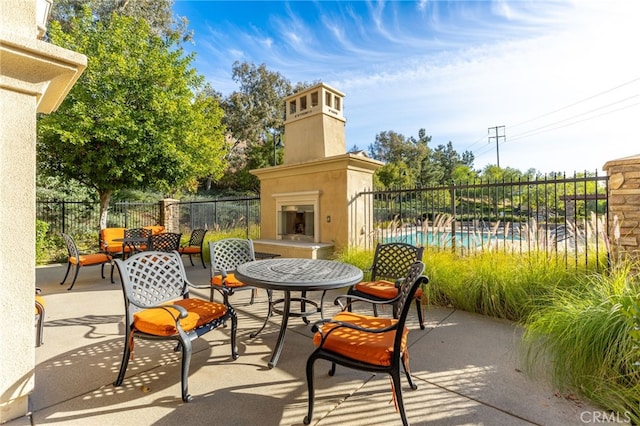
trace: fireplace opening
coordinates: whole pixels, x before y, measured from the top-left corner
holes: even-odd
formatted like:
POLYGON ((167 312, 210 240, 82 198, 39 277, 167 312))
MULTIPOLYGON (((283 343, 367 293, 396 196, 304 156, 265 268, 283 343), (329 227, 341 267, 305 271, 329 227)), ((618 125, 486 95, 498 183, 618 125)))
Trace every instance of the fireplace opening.
POLYGON ((314 224, 315 218, 314 205, 282 205, 278 215, 278 238, 286 240, 314 241, 314 224))

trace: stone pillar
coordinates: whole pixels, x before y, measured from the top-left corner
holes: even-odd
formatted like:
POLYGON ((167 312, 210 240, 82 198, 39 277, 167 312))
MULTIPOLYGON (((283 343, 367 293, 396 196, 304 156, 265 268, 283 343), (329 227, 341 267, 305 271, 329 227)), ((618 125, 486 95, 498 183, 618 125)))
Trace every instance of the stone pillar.
POLYGON ((36 0, 0 0, 0 234, 3 240, 0 246, 0 309, 6 322, 0 328, 0 423, 28 414, 28 396, 34 388, 35 351, 34 304, 35 278, 35 193, 36 149, 36 113, 50 113, 58 107, 86 66, 86 57, 50 44, 37 39, 36 0))
POLYGON ((180 233, 179 220, 179 200, 175 199, 162 199, 160 203, 161 224, 165 227, 165 232, 180 233))
POLYGON ((640 261, 640 154, 630 157, 609 161, 603 167, 609 176, 608 185, 608 212, 609 218, 608 233, 612 248, 612 259, 622 260, 627 259, 636 262, 640 261))

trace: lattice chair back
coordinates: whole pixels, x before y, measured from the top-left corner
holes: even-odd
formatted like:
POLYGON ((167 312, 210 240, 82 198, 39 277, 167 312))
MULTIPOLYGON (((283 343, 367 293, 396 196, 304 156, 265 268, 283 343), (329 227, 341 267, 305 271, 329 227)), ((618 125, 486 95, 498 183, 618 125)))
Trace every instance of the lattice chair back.
POLYGON ((70 236, 64 233, 62 233, 62 234, 68 254, 69 258, 77 259, 75 261, 79 261, 80 256, 79 251, 75 242, 70 236))
POLYGON ((252 240, 248 239, 229 238, 210 243, 210 254, 212 274, 220 273, 225 278, 229 272, 235 271, 238 265, 255 260, 255 254, 252 240))
POLYGON ((205 229, 194 229, 191 234, 188 246, 201 247, 203 243, 205 235, 208 231, 205 229))
POLYGON ((394 281, 400 278, 404 278, 413 263, 422 259, 423 252, 424 248, 404 243, 388 243, 377 245, 373 263, 371 281, 384 280, 394 281))
POLYGON ((142 228, 128 228, 124 230, 124 238, 148 238, 152 233, 152 231, 148 229, 142 228))
POLYGON ((118 259, 116 261, 122 277, 122 284, 125 295, 125 303, 128 325, 133 324, 133 314, 143 309, 177 299, 185 297, 188 293, 187 279, 182 261, 179 256, 174 253, 156 252, 149 251, 136 254, 123 262, 118 259))
POLYGON ((149 237, 149 241, 147 245, 147 250, 154 251, 170 252, 179 250, 180 245, 181 233, 161 233, 159 234, 152 235, 149 237))

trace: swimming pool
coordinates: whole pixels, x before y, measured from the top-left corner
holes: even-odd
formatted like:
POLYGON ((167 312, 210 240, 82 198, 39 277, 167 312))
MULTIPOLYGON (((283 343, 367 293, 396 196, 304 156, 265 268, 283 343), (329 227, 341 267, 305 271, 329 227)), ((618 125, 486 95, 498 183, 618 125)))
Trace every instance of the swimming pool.
MULTIPOLYGON (((417 246, 452 247, 453 235, 449 232, 438 231, 426 232, 419 230, 411 230, 413 231, 401 232, 391 236, 386 236, 381 240, 385 243, 394 242, 402 242, 417 246)), ((455 232, 455 245, 458 247, 473 248, 486 246, 491 244, 507 242, 520 242, 520 238, 514 234, 506 236, 502 234, 496 234, 465 232, 455 232)))

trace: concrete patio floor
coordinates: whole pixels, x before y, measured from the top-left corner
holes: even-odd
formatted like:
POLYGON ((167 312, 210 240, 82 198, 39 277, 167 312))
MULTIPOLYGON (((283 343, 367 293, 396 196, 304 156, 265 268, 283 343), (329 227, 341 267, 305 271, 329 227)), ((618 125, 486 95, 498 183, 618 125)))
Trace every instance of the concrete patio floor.
MULTIPOLYGON (((64 273, 64 266, 37 267, 37 285, 42 289, 47 305, 44 333, 44 345, 36 349, 35 389, 31 397, 32 416, 16 419, 6 424, 11 426, 56 424, 73 425, 301 425, 307 409, 307 393, 304 373, 306 360, 313 347, 310 328, 297 318, 291 319, 282 354, 276 368, 268 369, 267 364, 276 340, 280 317, 275 315, 260 336, 252 339, 248 335, 260 325, 266 313, 266 294, 261 290, 255 303, 249 304, 249 292, 240 292, 231 299, 238 312, 238 345, 240 358, 234 361, 230 356, 228 328, 220 328, 195 341, 188 386, 194 401, 184 404, 180 398, 179 354, 172 351, 173 344, 138 341, 122 387, 114 387, 123 347, 123 297, 118 278, 115 285, 101 279, 99 267, 83 267, 73 290, 58 284, 64 273)), ((558 396, 549 382, 526 377, 517 354, 521 330, 511 323, 448 308, 430 307, 426 311, 427 330, 419 330, 415 309, 411 310, 408 323, 412 374, 419 388, 411 391, 403 378, 403 391, 408 419, 413 425, 578 425, 589 421, 600 410, 582 402, 558 396)), ((313 425, 395 425, 402 424, 393 404, 389 378, 338 367, 335 377, 328 377, 329 364, 320 360, 316 364, 316 400, 313 425)), ((190 266, 185 258, 188 276, 193 283, 206 284, 210 273, 200 265, 190 266)), ((328 296, 325 302, 326 313, 336 312, 328 296)), ((195 292, 204 298, 208 294, 195 292)))

